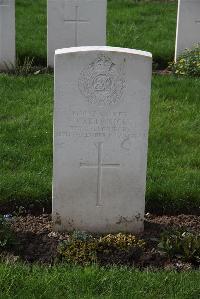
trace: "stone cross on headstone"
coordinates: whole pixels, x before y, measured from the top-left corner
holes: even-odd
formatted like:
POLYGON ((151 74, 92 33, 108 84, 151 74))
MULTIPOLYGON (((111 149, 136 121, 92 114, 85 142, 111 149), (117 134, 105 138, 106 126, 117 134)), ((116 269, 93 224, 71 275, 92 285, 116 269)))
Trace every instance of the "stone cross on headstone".
POLYGON ((15 65, 15 0, 0 0, 0 70, 5 70, 8 68, 12 69, 15 65))
POLYGON ((80 163, 80 167, 92 168, 96 168, 98 169, 97 178, 97 198, 96 205, 97 207, 102 205, 102 201, 101 203, 102 197, 101 199, 102 191, 102 172, 103 168, 113 168, 120 167, 120 164, 107 164, 103 163, 102 155, 103 153, 103 142, 98 142, 100 143, 94 144, 97 146, 98 152, 98 162, 95 166, 95 164, 85 163, 80 163))
POLYGON ((86 23, 90 22, 88 20, 84 20, 79 17, 79 6, 76 5, 74 8, 75 8, 75 18, 73 19, 64 19, 64 22, 67 23, 75 23, 75 39, 74 46, 78 46, 78 26, 82 24, 80 23, 86 23))
POLYGON ((54 65, 54 58, 55 50, 58 49, 77 46, 89 46, 96 45, 102 46, 106 45, 106 26, 107 4, 107 0, 48 0, 48 47, 47 51, 48 53, 47 60, 48 66, 53 67, 54 65))
POLYGON ((86 231, 107 233, 120 231, 138 233, 142 231, 144 222, 148 132, 152 63, 152 57, 150 53, 129 49, 106 47, 73 47, 73 48, 57 50, 55 56, 55 70, 54 137, 53 180, 53 221, 55 230, 64 231, 81 230, 86 231))
POLYGON ((178 57, 186 48, 190 49, 194 47, 196 44, 200 43, 200 18, 199 20, 200 12, 200 0, 179 0, 178 5, 177 23, 176 42, 175 57, 175 61, 176 61, 178 57))

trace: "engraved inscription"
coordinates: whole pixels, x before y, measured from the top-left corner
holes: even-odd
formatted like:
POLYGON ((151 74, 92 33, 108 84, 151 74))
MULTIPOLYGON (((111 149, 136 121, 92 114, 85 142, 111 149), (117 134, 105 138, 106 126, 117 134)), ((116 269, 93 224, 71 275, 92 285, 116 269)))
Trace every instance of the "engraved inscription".
POLYGON ((97 164, 81 163, 80 162, 80 167, 93 168, 97 168, 97 197, 96 206, 98 207, 102 206, 102 172, 103 168, 111 168, 120 167, 120 164, 105 164, 104 165, 102 155, 103 157, 103 142, 99 142, 96 144, 98 151, 98 162, 97 164))
POLYGON ((64 22, 67 23, 74 23, 75 25, 75 35, 74 46, 78 46, 78 26, 82 24, 80 23, 87 23, 90 21, 79 18, 79 6, 75 6, 74 9, 75 7, 75 18, 73 19, 74 18, 70 19, 66 19, 65 17, 64 22))
POLYGON ((103 55, 99 55, 96 60, 83 69, 80 75, 78 83, 79 89, 81 93, 87 100, 89 104, 100 106, 107 106, 118 103, 121 100, 125 86, 125 81, 124 77, 123 68, 117 69, 116 65, 114 64, 108 56, 103 55))
POLYGON ((123 140, 134 135, 130 120, 129 120, 127 112, 111 112, 106 116, 102 114, 98 110, 90 111, 84 111, 80 110, 78 111, 73 111, 67 116, 68 121, 67 130, 62 131, 57 133, 57 136, 64 137, 70 137, 101 138, 108 138, 112 136, 115 136, 123 140))

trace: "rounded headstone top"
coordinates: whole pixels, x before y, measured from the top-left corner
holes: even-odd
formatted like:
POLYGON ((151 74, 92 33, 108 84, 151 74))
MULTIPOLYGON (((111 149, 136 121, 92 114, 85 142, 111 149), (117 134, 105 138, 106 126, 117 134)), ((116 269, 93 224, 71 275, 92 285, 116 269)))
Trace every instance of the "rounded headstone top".
POLYGON ((149 52, 134 49, 126 48, 115 47, 103 46, 84 46, 82 47, 72 47, 68 48, 58 49, 55 51, 55 55, 59 55, 71 53, 86 52, 93 52, 97 51, 108 52, 115 52, 129 54, 135 55, 142 56, 152 59, 152 54, 149 52))

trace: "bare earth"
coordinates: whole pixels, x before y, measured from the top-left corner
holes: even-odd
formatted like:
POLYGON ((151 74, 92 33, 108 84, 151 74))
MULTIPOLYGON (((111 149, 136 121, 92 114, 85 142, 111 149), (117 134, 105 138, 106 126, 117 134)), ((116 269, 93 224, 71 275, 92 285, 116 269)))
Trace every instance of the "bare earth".
MULTIPOLYGON (((44 214, 39 216, 27 215, 12 218, 11 223, 12 228, 15 233, 17 242, 15 247, 8 252, 4 252, 0 255, 5 259, 17 261, 19 259, 31 263, 35 262, 53 264, 59 261, 57 253, 57 247, 59 242, 68 238, 68 233, 56 233, 52 231, 52 223, 50 214, 44 214)), ((136 266, 140 268, 150 267, 181 270, 194 268, 194 265, 186 263, 184 264, 177 260, 173 260, 169 261, 166 256, 159 252, 156 245, 158 241, 161 232, 166 229, 172 228, 184 228, 191 231, 198 232, 200 231, 200 216, 189 215, 169 216, 155 216, 150 214, 146 214, 145 225, 145 231, 140 237, 146 241, 147 247, 143 256, 137 261, 133 260, 125 254, 117 256, 102 257, 101 261, 102 265, 112 264, 116 264, 132 266, 136 266)))

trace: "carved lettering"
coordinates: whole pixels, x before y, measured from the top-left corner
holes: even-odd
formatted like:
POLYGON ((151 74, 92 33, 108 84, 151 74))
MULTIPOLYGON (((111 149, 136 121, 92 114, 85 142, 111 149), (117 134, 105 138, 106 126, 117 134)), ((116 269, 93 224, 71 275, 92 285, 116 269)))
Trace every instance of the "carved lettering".
POLYGON ((102 115, 99 111, 72 111, 67 118, 67 128, 61 132, 57 132, 56 136, 71 137, 97 138, 105 138, 115 136, 121 139, 124 139, 133 134, 127 112, 110 112, 107 117, 102 115))

